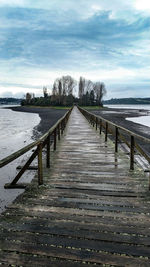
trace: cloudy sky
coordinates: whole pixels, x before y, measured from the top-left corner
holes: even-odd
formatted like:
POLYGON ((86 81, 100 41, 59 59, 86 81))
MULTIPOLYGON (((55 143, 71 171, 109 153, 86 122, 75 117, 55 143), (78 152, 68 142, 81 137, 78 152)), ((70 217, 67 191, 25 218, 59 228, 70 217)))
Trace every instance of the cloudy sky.
POLYGON ((0 96, 10 96, 21 97, 27 92, 34 92, 37 96, 41 95, 43 86, 48 86, 49 92, 56 77, 69 74, 78 80, 81 75, 94 81, 101 81, 105 82, 107 90, 107 99, 121 97, 150 97, 150 1, 146 0, 44 0, 0 0, 0 96))

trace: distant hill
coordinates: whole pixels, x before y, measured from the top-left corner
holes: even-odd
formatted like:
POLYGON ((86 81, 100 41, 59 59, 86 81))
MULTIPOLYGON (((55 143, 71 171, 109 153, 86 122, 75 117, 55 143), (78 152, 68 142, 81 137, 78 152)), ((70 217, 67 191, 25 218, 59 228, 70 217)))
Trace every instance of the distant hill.
POLYGON ((113 98, 109 100, 105 100, 104 99, 103 104, 133 104, 131 105, 138 104, 143 104, 141 105, 146 104, 150 104, 150 98, 120 98, 116 99, 118 98, 113 98))
POLYGON ((12 98, 0 98, 0 104, 5 104, 3 105, 12 104, 20 104, 22 99, 12 98))

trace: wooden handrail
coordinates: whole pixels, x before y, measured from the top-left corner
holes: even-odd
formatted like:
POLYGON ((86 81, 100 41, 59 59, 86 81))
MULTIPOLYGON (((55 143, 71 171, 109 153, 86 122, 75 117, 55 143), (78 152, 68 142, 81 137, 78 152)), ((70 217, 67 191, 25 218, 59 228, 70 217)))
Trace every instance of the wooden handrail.
POLYGON ((53 133, 54 131, 67 115, 68 114, 70 113, 70 109, 66 114, 53 125, 47 132, 36 141, 35 141, 19 150, 6 157, 1 160, 0 161, 0 168, 1 168, 6 165, 18 158, 24 154, 29 151, 34 147, 39 145, 40 143, 45 141, 47 137, 53 133))
POLYGON ((116 127, 121 130, 129 134, 130 135, 134 136, 134 137, 146 142, 150 143, 150 139, 142 136, 131 131, 127 129, 112 122, 108 120, 103 118, 102 116, 96 115, 78 106, 79 110, 82 110, 90 115, 95 116, 93 117, 101 119, 105 122, 106 122, 112 126, 116 127))
POLYGON ((16 184, 23 174, 29 167, 33 161, 38 155, 38 181, 39 185, 43 184, 43 180, 42 159, 42 150, 45 146, 46 145, 47 146, 47 150, 46 163, 47 168, 50 168, 50 139, 51 135, 54 135, 54 150, 56 150, 56 145, 57 137, 58 135, 58 140, 60 140, 60 130, 62 135, 63 132, 66 124, 66 123, 72 110, 72 107, 70 110, 66 112, 64 116, 57 121, 47 132, 36 141, 35 141, 19 150, 6 157, 1 160, 0 161, 0 168, 1 168, 12 162, 24 154, 32 149, 32 148, 37 147, 35 151, 32 154, 26 163, 21 169, 14 179, 10 184, 5 185, 5 188, 24 188, 24 185, 18 185, 16 184))
POLYGON ((96 115, 78 106, 79 109, 84 116, 90 121, 92 125, 95 124, 96 124, 96 130, 99 123, 100 135, 103 127, 105 130, 105 140, 107 143, 107 136, 108 132, 114 136, 115 140, 115 151, 117 154, 118 150, 118 139, 120 139, 129 147, 130 151, 130 170, 134 170, 134 160, 135 148, 150 164, 150 158, 141 147, 135 140, 136 139, 148 143, 150 143, 150 139, 142 136, 131 131, 106 119, 105 120, 102 116, 96 115), (129 136, 130 138, 130 142, 128 141, 122 133, 123 132, 129 136), (113 126, 114 128, 114 133, 113 130, 113 126), (121 133, 118 131, 121 130, 121 133), (110 129, 109 127, 110 125, 110 129))

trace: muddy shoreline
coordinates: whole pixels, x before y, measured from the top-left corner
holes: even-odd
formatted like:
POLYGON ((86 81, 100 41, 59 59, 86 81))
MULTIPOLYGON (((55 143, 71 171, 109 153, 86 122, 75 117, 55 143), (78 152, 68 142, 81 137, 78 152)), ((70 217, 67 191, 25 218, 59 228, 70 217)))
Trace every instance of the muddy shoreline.
POLYGON ((12 107, 10 108, 14 111, 21 112, 34 113, 38 114, 41 120, 39 124, 35 127, 34 126, 33 133, 33 139, 37 139, 44 134, 66 113, 68 109, 57 109, 46 107, 31 107, 23 106, 19 106, 17 107, 12 107))

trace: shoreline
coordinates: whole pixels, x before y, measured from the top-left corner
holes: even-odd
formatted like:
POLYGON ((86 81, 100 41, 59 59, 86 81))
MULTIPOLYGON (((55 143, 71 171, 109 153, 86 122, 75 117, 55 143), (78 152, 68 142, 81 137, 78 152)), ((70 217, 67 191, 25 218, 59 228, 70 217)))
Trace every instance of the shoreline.
POLYGON ((34 107, 22 106, 19 106, 15 107, 10 107, 11 110, 18 112, 34 113, 38 114, 41 120, 39 124, 33 128, 33 139, 37 139, 47 132, 67 111, 69 109, 55 109, 48 107, 34 107))
MULTIPOLYGON (((134 118, 142 116, 150 116, 150 112, 149 110, 141 109, 129 109, 117 108, 103 107, 102 109, 98 110, 90 110, 89 108, 89 112, 102 116, 103 118, 109 120, 114 123, 125 128, 145 137, 150 138, 150 127, 131 121, 127 120, 127 118, 131 118, 132 117, 134 118)), ((21 112, 34 113, 38 114, 41 120, 39 124, 38 125, 34 127, 33 132, 34 138, 38 138, 42 135, 49 130, 49 128, 53 126, 59 118, 60 119, 67 111, 67 109, 55 109, 48 107, 32 107, 22 106, 18 106, 16 107, 9 107, 14 111, 21 112)))

